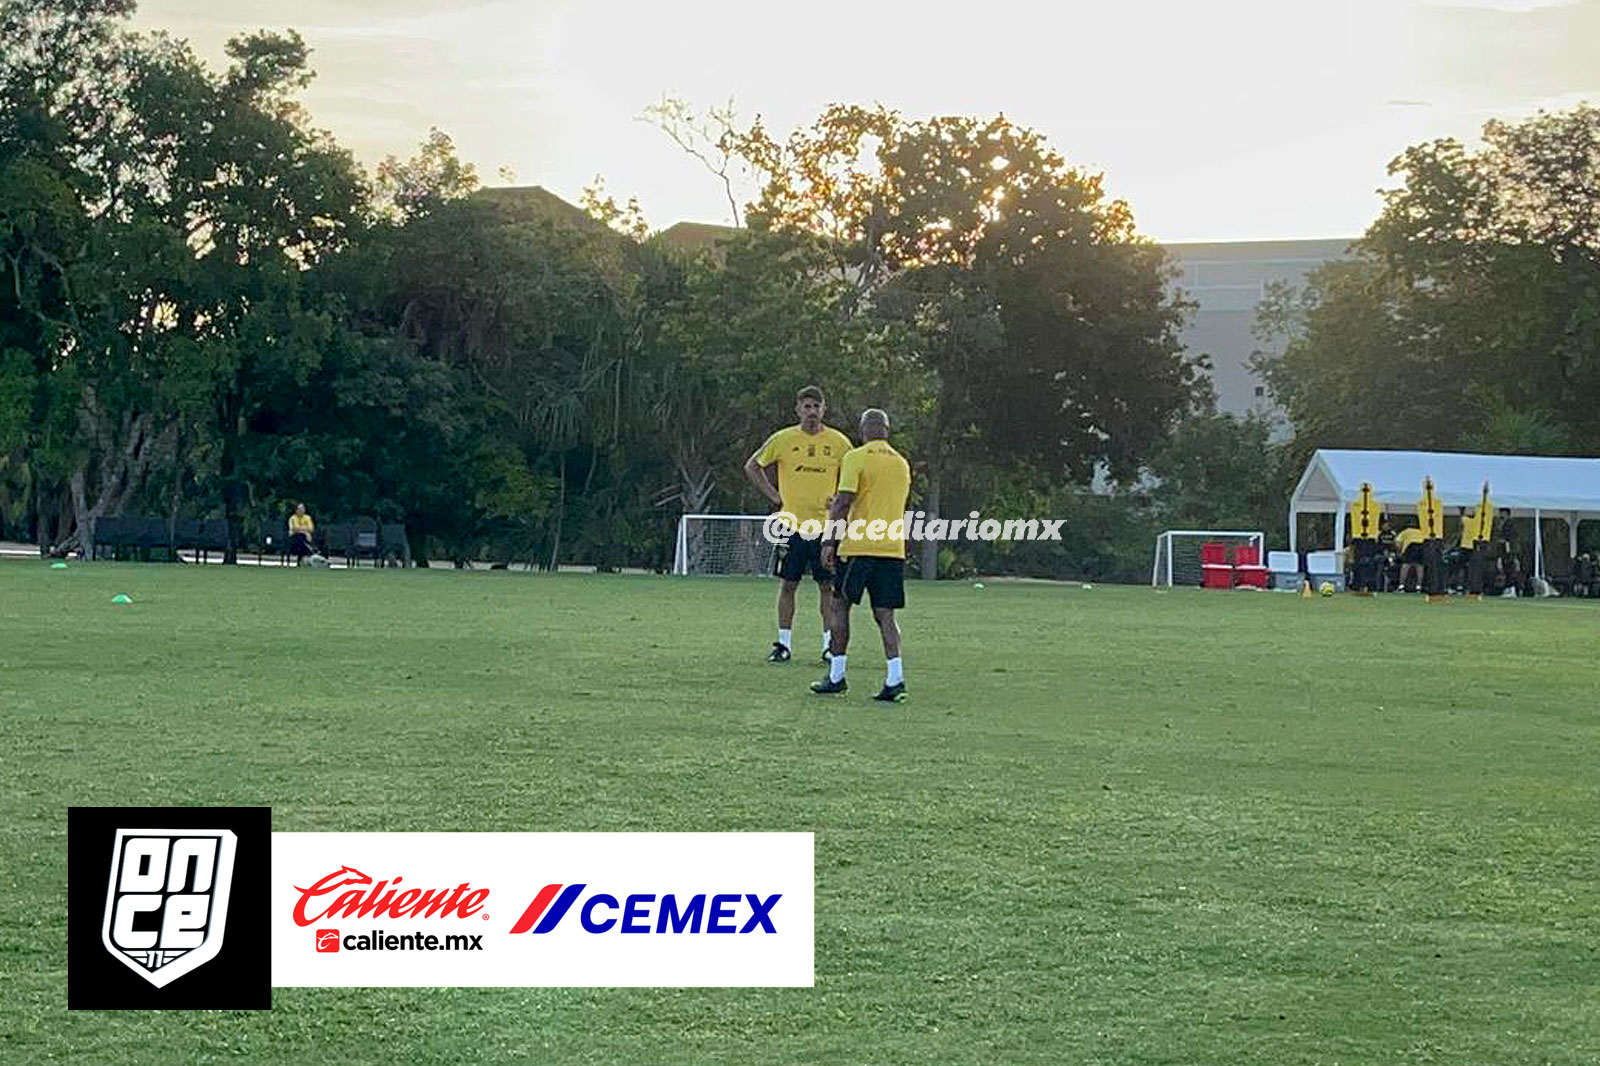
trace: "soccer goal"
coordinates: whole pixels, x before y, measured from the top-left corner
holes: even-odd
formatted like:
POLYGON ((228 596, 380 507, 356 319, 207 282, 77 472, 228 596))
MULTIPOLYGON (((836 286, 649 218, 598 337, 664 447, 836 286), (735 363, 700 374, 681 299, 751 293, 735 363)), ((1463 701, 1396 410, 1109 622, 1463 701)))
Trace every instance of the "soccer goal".
POLYGON ((757 515, 692 514, 681 516, 678 528, 673 573, 681 575, 772 575, 775 547, 764 536, 762 527, 768 516, 757 515))
POLYGON ((1169 530, 1160 534, 1156 542, 1151 584, 1156 587, 1200 586, 1202 581, 1201 548, 1204 544, 1221 544, 1231 548, 1242 545, 1253 545, 1258 549, 1260 561, 1265 564, 1264 534, 1258 531, 1201 530, 1169 530))

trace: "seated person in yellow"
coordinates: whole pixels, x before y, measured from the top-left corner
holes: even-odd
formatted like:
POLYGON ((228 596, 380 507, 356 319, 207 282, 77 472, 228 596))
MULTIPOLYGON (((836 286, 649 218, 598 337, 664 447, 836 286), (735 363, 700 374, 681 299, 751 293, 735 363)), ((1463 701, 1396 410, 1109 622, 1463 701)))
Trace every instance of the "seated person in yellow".
POLYGON ((313 542, 315 526, 304 504, 296 504, 295 512, 289 517, 289 552, 296 559, 297 565, 303 563, 304 559, 314 553, 313 542))

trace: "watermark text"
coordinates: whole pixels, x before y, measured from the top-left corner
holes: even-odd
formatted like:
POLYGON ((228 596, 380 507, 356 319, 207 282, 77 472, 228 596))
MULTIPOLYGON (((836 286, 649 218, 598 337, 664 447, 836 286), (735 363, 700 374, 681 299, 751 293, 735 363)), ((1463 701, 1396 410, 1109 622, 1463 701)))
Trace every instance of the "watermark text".
POLYGON ((955 540, 982 541, 1060 541, 1065 519, 1009 519, 983 518, 974 510, 967 518, 948 519, 940 517, 930 518, 922 511, 905 511, 902 518, 891 521, 881 519, 799 519, 791 512, 779 511, 763 520, 763 536, 772 544, 784 543, 795 533, 807 541, 822 538, 828 541, 944 541, 955 540))

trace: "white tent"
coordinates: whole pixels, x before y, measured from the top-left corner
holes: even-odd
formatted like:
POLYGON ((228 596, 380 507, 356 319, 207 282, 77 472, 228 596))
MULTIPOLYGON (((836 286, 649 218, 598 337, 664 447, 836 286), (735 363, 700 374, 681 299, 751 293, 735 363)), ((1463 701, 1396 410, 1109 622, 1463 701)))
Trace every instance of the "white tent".
POLYGON ((1431 478, 1440 503, 1448 508, 1474 508, 1479 502, 1484 482, 1489 482, 1493 507, 1519 517, 1535 517, 1535 573, 1543 576, 1542 518, 1558 518, 1567 521, 1572 555, 1577 553, 1577 524, 1584 519, 1600 519, 1600 458, 1568 458, 1433 452, 1323 449, 1314 452, 1291 498, 1289 516, 1290 550, 1297 550, 1297 520, 1300 514, 1334 514, 1334 549, 1343 548, 1345 519, 1349 504, 1359 493, 1363 481, 1371 484, 1374 495, 1387 511, 1415 513, 1425 476, 1431 478))

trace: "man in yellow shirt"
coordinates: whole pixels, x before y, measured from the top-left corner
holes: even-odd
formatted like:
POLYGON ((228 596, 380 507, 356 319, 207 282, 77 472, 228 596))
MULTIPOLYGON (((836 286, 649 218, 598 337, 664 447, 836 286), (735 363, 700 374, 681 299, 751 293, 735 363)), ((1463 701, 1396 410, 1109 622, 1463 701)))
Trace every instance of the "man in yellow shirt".
POLYGON ((298 503, 288 521, 290 553, 294 556, 297 565, 303 564, 305 558, 313 554, 314 523, 304 503, 298 503))
POLYGON ((888 415, 875 407, 862 413, 859 430, 864 443, 846 454, 841 465, 838 490, 830 507, 830 520, 844 523, 844 535, 824 545, 823 564, 833 566, 836 607, 828 678, 811 684, 817 694, 842 694, 847 690, 846 669, 850 608, 868 594, 882 637, 886 661, 886 681, 874 700, 899 703, 906 698, 901 657, 901 642, 894 611, 905 606, 904 569, 906 552, 904 518, 910 483, 909 463, 888 443, 888 415))
POLYGON ((1422 529, 1415 527, 1407 527, 1399 532, 1394 543, 1401 561, 1397 591, 1420 591, 1423 579, 1424 547, 1425 538, 1422 529))
MULTIPOLYGON (((819 524, 826 519, 828 502, 836 489, 841 460, 851 448, 849 437, 823 423, 826 407, 824 395, 818 386, 806 386, 797 394, 796 408, 800 423, 773 433, 745 463, 746 476, 769 501, 801 523, 811 520, 819 524), (775 467, 778 476, 775 487, 767 472, 775 467)), ((796 588, 809 568, 819 587, 819 608, 822 618, 822 655, 827 659, 834 604, 827 585, 832 576, 821 560, 821 537, 803 537, 797 530, 780 549, 775 573, 782 579, 778 597, 778 638, 768 656, 768 662, 779 663, 790 661, 796 588)))

